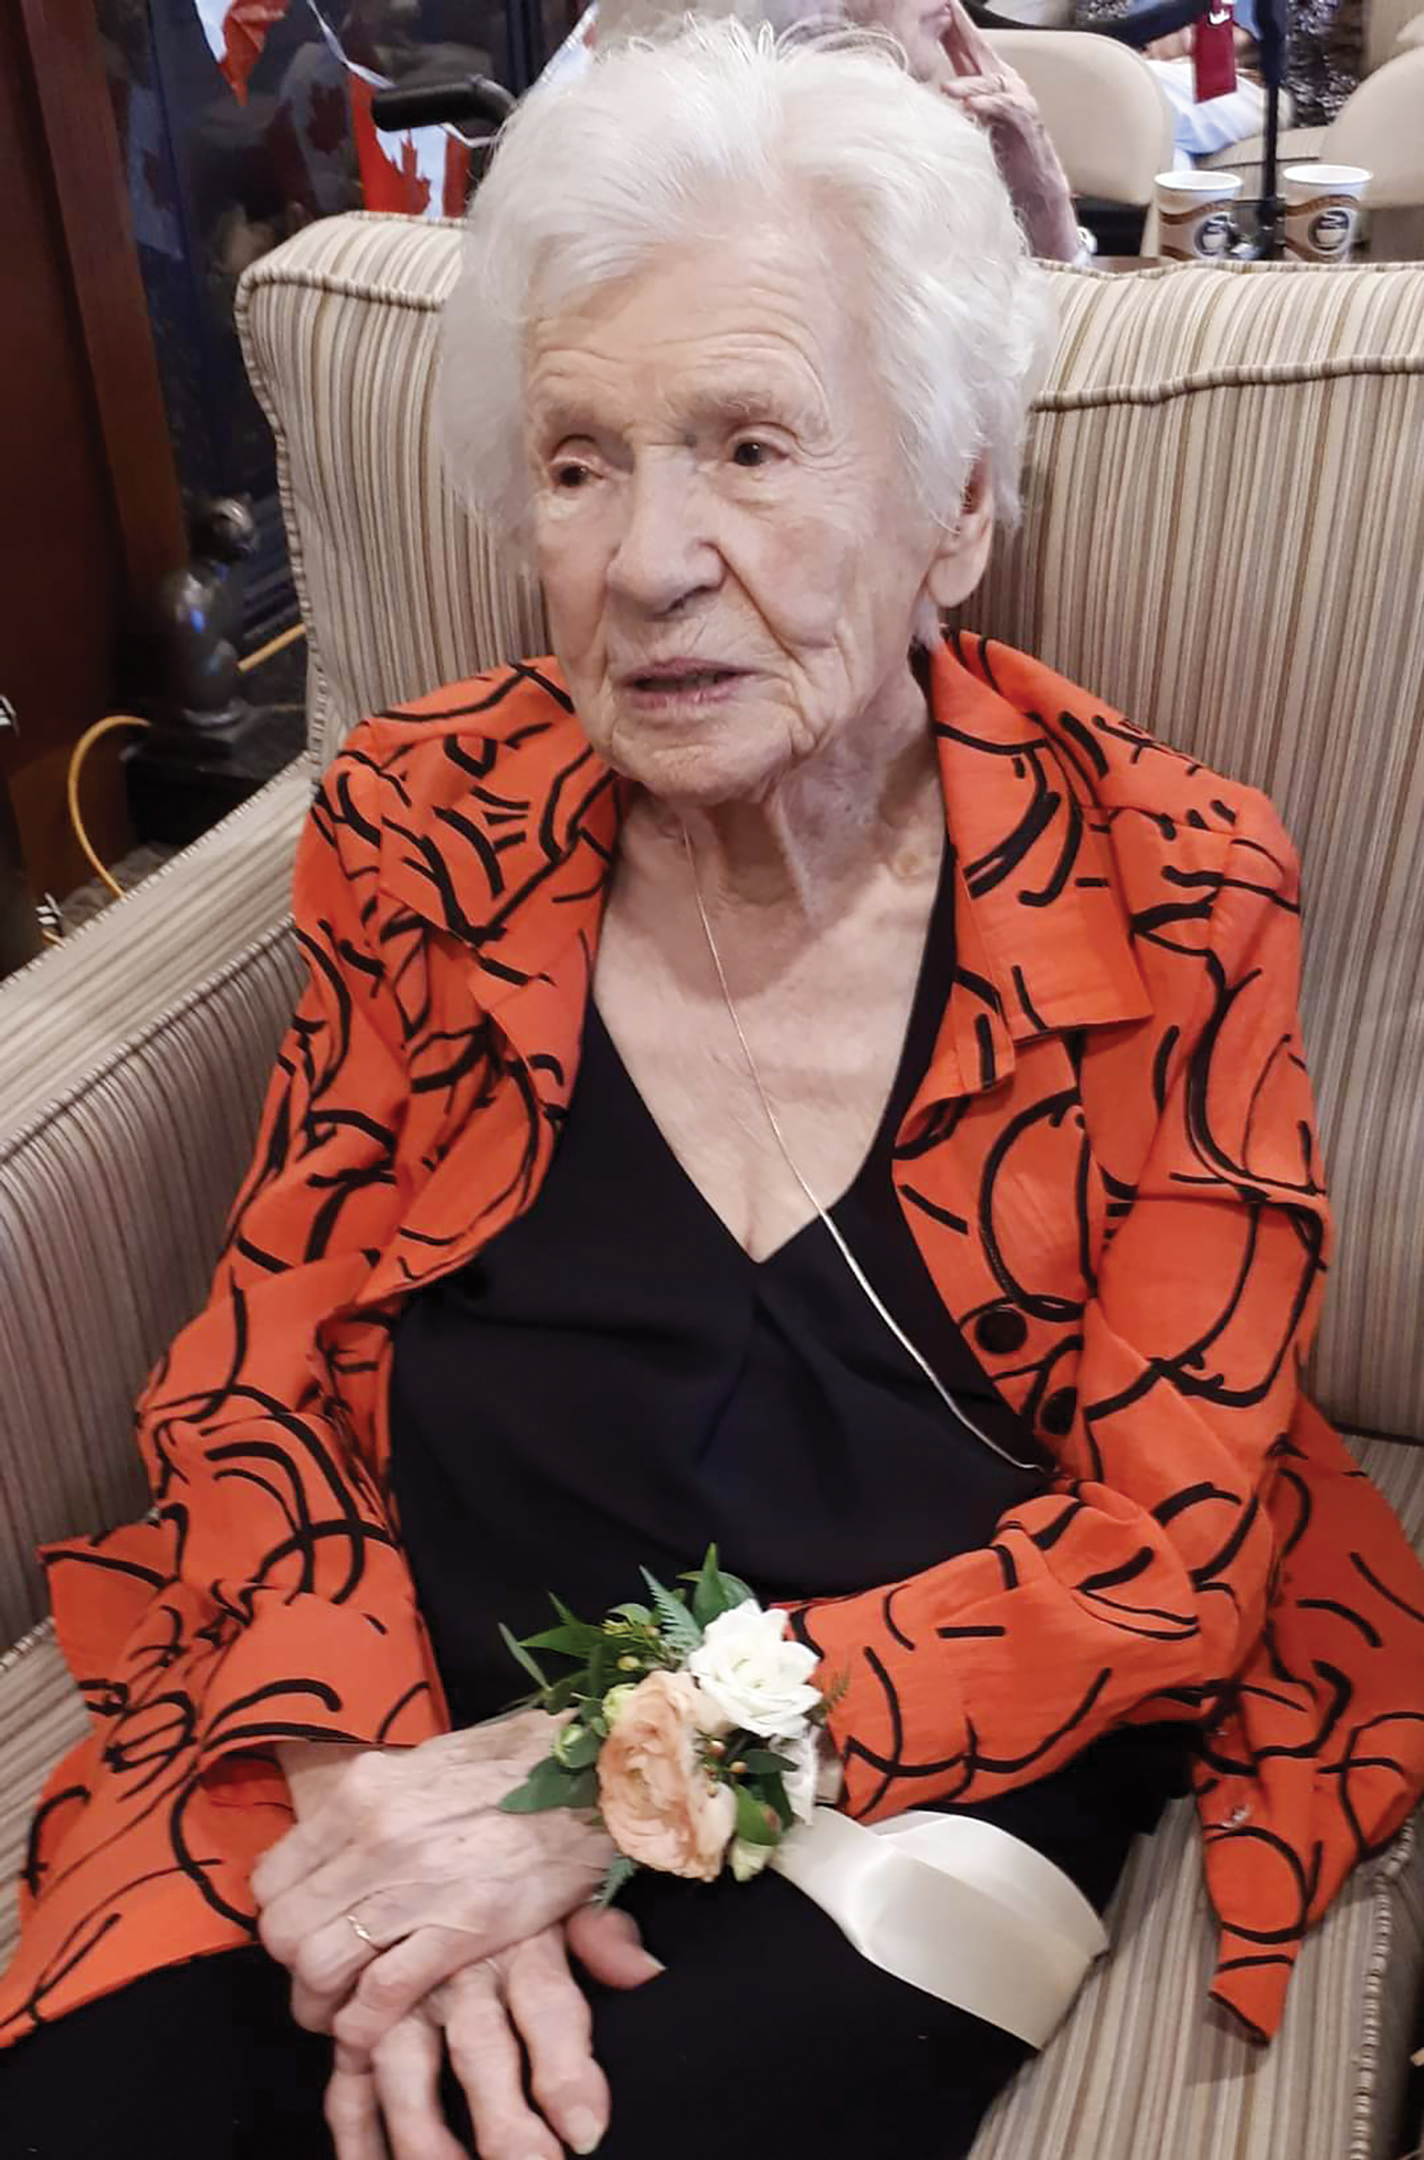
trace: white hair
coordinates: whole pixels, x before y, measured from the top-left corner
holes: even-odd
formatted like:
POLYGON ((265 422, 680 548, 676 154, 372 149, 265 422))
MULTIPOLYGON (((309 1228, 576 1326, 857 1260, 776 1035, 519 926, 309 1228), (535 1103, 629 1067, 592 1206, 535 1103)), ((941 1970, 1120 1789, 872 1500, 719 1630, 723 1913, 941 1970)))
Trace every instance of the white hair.
POLYGON ((506 124, 467 217, 462 274, 445 308, 438 418, 449 477, 505 538, 524 537, 530 487, 523 433, 524 362, 531 325, 603 285, 637 275, 664 249, 704 246, 766 223, 804 222, 807 243, 846 284, 847 306, 862 306, 869 350, 894 412, 908 479, 935 520, 953 525, 975 463, 986 459, 1000 518, 1016 519, 1023 425, 1046 345, 1047 304, 984 134, 947 101, 909 76, 899 47, 879 35, 846 31, 782 38, 731 19, 689 20, 672 37, 611 46, 574 82, 535 87, 506 124))

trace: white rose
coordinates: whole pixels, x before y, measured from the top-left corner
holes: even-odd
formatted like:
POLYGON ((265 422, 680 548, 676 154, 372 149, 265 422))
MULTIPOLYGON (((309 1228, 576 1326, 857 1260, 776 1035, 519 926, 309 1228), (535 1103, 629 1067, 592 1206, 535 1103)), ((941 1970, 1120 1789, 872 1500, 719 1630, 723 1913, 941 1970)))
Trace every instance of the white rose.
POLYGON ((812 1650, 785 1638, 785 1613, 763 1610, 755 1600, 748 1600, 708 1624, 701 1647, 691 1653, 686 1668, 716 1708, 735 1726, 764 1738, 794 1735, 804 1720, 821 1702, 820 1690, 807 1683, 820 1660, 812 1650))

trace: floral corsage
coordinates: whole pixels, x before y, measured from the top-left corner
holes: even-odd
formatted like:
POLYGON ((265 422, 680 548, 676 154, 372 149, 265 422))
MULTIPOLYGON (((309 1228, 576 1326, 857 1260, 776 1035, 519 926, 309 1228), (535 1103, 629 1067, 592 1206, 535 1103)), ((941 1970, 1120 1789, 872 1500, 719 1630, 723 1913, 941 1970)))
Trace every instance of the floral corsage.
POLYGON ((504 1628, 505 1644, 537 1685, 532 1700, 551 1713, 568 1714, 550 1753, 500 1805, 509 1812, 534 1812, 557 1807, 596 1807, 617 1850, 599 1896, 607 1903, 639 1866, 710 1881, 728 1864, 738 1882, 757 1876, 793 1824, 809 1820, 822 1779, 822 1730, 831 1702, 811 1680, 819 1660, 813 1651, 787 1638, 785 1613, 763 1609, 744 1582, 720 1569, 715 1545, 700 1568, 680 1579, 690 1587, 669 1590, 644 1571, 650 1601, 619 1604, 601 1623, 583 1622, 551 1595, 559 1624, 520 1642, 504 1628), (573 1668, 550 1681, 534 1653, 573 1660, 573 1668))

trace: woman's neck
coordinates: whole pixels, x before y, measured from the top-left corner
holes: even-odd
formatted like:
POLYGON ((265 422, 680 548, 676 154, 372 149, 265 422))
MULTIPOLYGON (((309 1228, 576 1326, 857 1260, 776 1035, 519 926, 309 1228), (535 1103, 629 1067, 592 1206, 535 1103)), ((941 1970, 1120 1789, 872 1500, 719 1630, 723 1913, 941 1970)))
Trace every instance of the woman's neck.
MULTIPOLYGON (((649 838, 656 834, 665 869, 683 875, 681 827, 686 827, 706 903, 730 914, 750 908, 813 928, 843 912, 848 895, 884 869, 911 881, 939 863, 944 821, 937 760, 925 700, 912 678, 907 678, 911 696, 897 699, 893 712, 867 716, 756 797, 699 807, 644 800, 642 822, 649 838), (664 844, 676 840, 676 856, 664 844)), ((652 855, 634 844, 645 875, 653 866, 652 855)))

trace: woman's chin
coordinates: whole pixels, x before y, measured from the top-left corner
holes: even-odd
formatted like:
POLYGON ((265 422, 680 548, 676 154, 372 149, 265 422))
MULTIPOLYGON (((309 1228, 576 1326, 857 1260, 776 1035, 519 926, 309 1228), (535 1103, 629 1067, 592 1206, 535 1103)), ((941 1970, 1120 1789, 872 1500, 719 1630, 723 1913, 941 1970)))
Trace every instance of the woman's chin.
POLYGON ((769 714, 736 713, 671 714, 617 714, 606 745, 597 744, 615 770, 661 800, 700 808, 762 796, 796 762, 784 728, 769 714))

